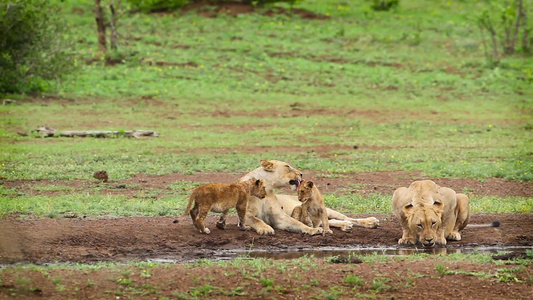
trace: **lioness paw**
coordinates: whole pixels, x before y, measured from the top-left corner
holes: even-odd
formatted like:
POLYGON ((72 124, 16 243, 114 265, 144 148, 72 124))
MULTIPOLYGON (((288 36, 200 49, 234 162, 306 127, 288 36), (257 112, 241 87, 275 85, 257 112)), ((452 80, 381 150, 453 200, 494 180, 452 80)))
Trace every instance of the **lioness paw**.
POLYGON ((207 228, 202 229, 204 230, 200 230, 200 232, 206 234, 210 234, 210 230, 207 228))
POLYGON ((446 239, 444 238, 439 237, 438 239, 437 237, 436 243, 440 245, 446 245, 447 243, 446 239))
POLYGON ((370 228, 377 228, 379 225, 379 220, 377 218, 373 217, 368 217, 370 218, 366 218, 366 223, 369 229, 370 228))
POLYGON ((459 241, 461 240, 461 234, 458 232, 451 232, 447 238, 448 240, 459 241))
POLYGON ((322 234, 324 230, 323 229, 322 227, 317 227, 319 228, 311 228, 306 232, 305 233, 312 235, 322 234))
POLYGON ((262 227, 260 228, 256 228, 256 232, 260 235, 274 235, 275 232, 273 228, 271 227, 262 227))
POLYGON ((365 228, 369 228, 374 229, 378 227, 379 225, 379 221, 377 218, 373 217, 367 217, 369 218, 356 219, 350 218, 349 221, 351 221, 354 225, 365 228))
POLYGON ((352 223, 345 223, 347 224, 343 224, 340 226, 340 230, 344 232, 350 231, 352 229, 353 225, 352 223))
POLYGON ((408 238, 402 238, 398 240, 398 244, 403 245, 413 245, 415 244, 415 240, 408 238))

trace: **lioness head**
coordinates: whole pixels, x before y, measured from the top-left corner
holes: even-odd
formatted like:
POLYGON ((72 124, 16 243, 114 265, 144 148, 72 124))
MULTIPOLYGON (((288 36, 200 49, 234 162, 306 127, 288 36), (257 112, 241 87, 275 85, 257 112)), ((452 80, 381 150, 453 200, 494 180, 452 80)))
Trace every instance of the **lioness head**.
POLYGON ((250 194, 259 198, 262 199, 266 197, 265 181, 262 179, 257 179, 253 178, 251 179, 252 183, 252 187, 250 191, 250 194))
POLYGON ((434 202, 433 205, 426 204, 420 205, 407 204, 404 208, 404 212, 407 217, 408 224, 411 232, 415 233, 422 245, 426 247, 434 247, 437 242, 437 230, 442 226, 441 217, 442 207, 443 207, 441 202, 434 202))
POLYGON ((303 181, 298 188, 298 200, 303 203, 304 203, 312 199, 312 195, 314 184, 312 181, 303 181))
POLYGON ((276 188, 281 188, 290 187, 293 191, 299 186, 302 180, 302 173, 285 162, 274 160, 260 160, 260 167, 252 171, 241 178, 240 181, 248 180, 251 178, 264 179, 267 189, 276 188))

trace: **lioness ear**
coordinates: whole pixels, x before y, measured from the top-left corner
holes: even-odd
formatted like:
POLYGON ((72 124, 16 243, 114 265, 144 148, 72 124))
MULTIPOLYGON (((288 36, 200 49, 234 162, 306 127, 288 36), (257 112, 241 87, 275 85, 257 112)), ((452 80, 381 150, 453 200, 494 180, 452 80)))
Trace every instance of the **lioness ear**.
POLYGON ((265 160, 261 160, 260 163, 261 167, 266 171, 271 172, 273 171, 274 164, 272 162, 265 160))
POLYGON ((412 212, 413 204, 410 203, 405 205, 403 211, 406 215, 407 216, 411 215, 413 211, 412 212))
POLYGON ((442 202, 438 201, 434 201, 433 205, 434 207, 435 212, 437 213, 441 213, 443 209, 443 205, 442 202))
POLYGON ((255 182, 256 187, 257 186, 260 186, 261 182, 261 180, 257 179, 255 182))
POLYGON ((307 181, 306 183, 306 187, 309 188, 313 188, 314 184, 312 181, 307 181))

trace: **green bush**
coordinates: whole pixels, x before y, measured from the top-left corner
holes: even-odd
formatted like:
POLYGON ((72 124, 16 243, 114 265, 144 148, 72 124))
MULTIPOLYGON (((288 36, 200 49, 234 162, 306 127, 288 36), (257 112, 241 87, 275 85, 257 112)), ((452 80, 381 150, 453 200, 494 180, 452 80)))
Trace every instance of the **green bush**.
POLYGON ((189 0, 126 0, 131 4, 132 9, 136 10, 140 10, 144 12, 164 11, 177 9, 190 2, 189 0))
POLYGON ((0 93, 16 93, 45 90, 47 86, 46 79, 57 79, 69 69, 69 60, 64 58, 68 47, 61 35, 65 28, 57 17, 57 7, 55 1, 19 0, 0 0, 0 93))
MULTIPOLYGON (((169 11, 177 9, 189 3, 198 2, 193 0, 127 0, 130 4, 133 10, 140 10, 144 12, 169 11)), ((257 6, 261 6, 278 2, 283 2, 288 3, 292 5, 302 0, 242 0, 241 3, 257 6)), ((234 0, 220 0, 216 1, 212 1, 213 4, 224 2, 234 2, 234 0)))
POLYGON ((399 4, 399 0, 372 0, 372 3, 371 8, 376 11, 387 11, 391 9, 392 8, 396 8, 399 4))

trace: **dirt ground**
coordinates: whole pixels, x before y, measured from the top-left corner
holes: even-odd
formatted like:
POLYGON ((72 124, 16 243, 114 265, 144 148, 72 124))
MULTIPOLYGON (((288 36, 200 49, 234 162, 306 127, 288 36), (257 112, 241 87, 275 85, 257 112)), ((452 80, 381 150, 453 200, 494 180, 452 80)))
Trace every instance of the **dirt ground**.
MULTIPOLYGON (((319 247, 394 247, 402 232, 394 215, 373 215, 381 221, 378 229, 355 228, 350 232, 335 230, 333 235, 321 236, 309 236, 277 230, 275 236, 260 236, 253 232, 240 231, 236 225, 236 216, 231 216, 228 228, 224 231, 215 228, 216 214, 209 214, 207 224, 213 231, 208 236, 197 233, 188 217, 180 224, 173 223, 175 217, 133 217, 106 219, 75 215, 54 219, 28 219, 13 215, 0 221, 0 227, 4 229, 0 233, 0 264, 21 262, 44 263, 59 261, 80 262, 143 260, 151 258, 169 258, 179 261, 186 261, 201 257, 215 257, 219 251, 243 251, 247 249, 260 250, 309 249, 319 247)), ((32 194, 52 194, 57 192, 32 190, 35 185, 42 187, 50 184, 71 186, 77 193, 100 184, 103 193, 132 195, 147 189, 167 190, 170 183, 183 180, 194 182, 229 182, 237 180, 242 174, 220 173, 200 173, 195 175, 172 174, 161 176, 138 175, 129 180, 100 183, 95 180, 53 181, 6 181, 4 187, 21 189, 32 194), (115 186, 126 186, 119 189, 115 186), (129 189, 133 185, 137 188, 129 189)), ((502 225, 498 228, 465 229, 462 241, 452 243, 447 247, 512 245, 521 246, 533 246, 533 214, 473 214, 470 223, 489 223, 498 219, 502 225)), ((397 172, 353 173, 343 178, 326 178, 317 173, 307 172, 303 176, 315 181, 324 194, 347 189, 352 193, 365 194, 377 192, 391 195, 396 187, 409 185, 413 180, 424 178, 418 172, 397 172), (357 188, 353 188, 353 182, 358 183, 357 188)), ((472 194, 533 197, 533 184, 528 182, 517 182, 494 178, 481 181, 470 179, 440 179, 432 179, 439 184, 460 191, 467 190, 472 194)), ((366 217, 371 215, 359 215, 353 217, 366 217)))
MULTIPOLYGON (((74 263, 145 261, 155 260, 177 262, 169 267, 155 267, 150 277, 142 276, 142 268, 126 267, 131 273, 127 279, 136 289, 122 283, 124 271, 101 269, 93 272, 59 269, 48 272, 48 277, 37 271, 8 269, 0 274, 0 299, 22 294, 28 297, 95 299, 115 297, 134 298, 184 297, 229 298, 286 298, 290 299, 335 296, 339 298, 351 298, 360 294, 375 296, 379 298, 411 298, 414 291, 416 298, 431 296, 438 299, 453 297, 494 299, 507 298, 527 299, 531 296, 533 267, 529 265, 513 274, 512 280, 501 282, 497 274, 514 265, 496 267, 492 264, 469 264, 465 266, 433 258, 420 262, 395 262, 383 264, 333 264, 322 258, 340 253, 330 250, 365 249, 399 249, 397 241, 401 234, 398 222, 392 214, 375 215, 381 222, 377 229, 354 228, 349 233, 334 229, 334 234, 325 236, 309 236, 277 230, 274 236, 259 236, 254 232, 240 231, 236 225, 236 216, 231 216, 226 230, 217 230, 214 225, 217 216, 211 213, 206 224, 213 230, 208 236, 197 233, 189 218, 178 224, 173 223, 175 217, 132 217, 100 219, 88 216, 71 216, 53 219, 38 219, 11 215, 0 221, 0 264, 29 263, 44 264, 61 262, 74 263), (298 250, 316 255, 310 268, 293 267, 295 273, 282 272, 274 267, 266 268, 254 276, 243 276, 238 274, 253 271, 255 267, 247 266, 234 267, 206 266, 187 267, 179 262, 190 262, 199 259, 226 259, 249 251, 249 256, 280 258, 290 267, 292 257, 301 255, 298 250), (356 275, 364 282, 355 289, 345 281, 349 274, 356 275), (445 275, 435 270, 440 264, 459 273, 453 275, 445 275), (226 274, 230 283, 219 284, 220 274, 226 274), (269 277, 277 284, 271 286, 260 279, 269 277), (63 291, 51 278, 62 278, 63 291), (21 277, 31 281, 31 288, 21 284, 21 277), (493 274, 486 278, 472 274, 493 274), (443 276, 446 280, 433 280, 443 276), (320 270, 328 270, 326 276, 320 270)), ((464 248, 479 249, 500 249, 511 246, 533 249, 533 214, 473 214, 470 223, 488 223, 499 219, 501 226, 496 228, 464 229, 463 240, 431 251, 440 254, 452 253, 464 248)), ((314 179, 325 193, 348 189, 353 193, 365 194, 373 192, 389 194, 398 186, 405 186, 415 179, 423 178, 419 172, 381 172, 352 174, 342 178, 327 178, 319 174, 307 172, 304 177, 314 179)), ((140 174, 129 180, 109 182, 102 193, 119 193, 132 196, 140 190, 151 188, 166 189, 167 184, 181 180, 200 182, 220 182, 237 180, 241 174, 222 173, 208 174, 201 173, 193 175, 171 174, 164 176, 149 176, 140 174), (132 191, 126 187, 134 184, 137 188, 132 191), (116 189, 117 184, 127 188, 116 189)), ((482 182, 471 179, 441 179, 433 179, 441 185, 476 194, 500 196, 510 195, 532 197, 532 183, 492 178, 482 182)), ((33 185, 59 184, 73 186, 77 192, 102 183, 88 180, 77 180, 68 182, 48 181, 4 181, 5 187, 23 189, 31 193, 55 193, 32 190, 33 185)), ((406 254, 417 252, 416 248, 402 248, 400 252, 406 254)), ((366 217, 371 215, 356 215, 355 217, 366 217)))

